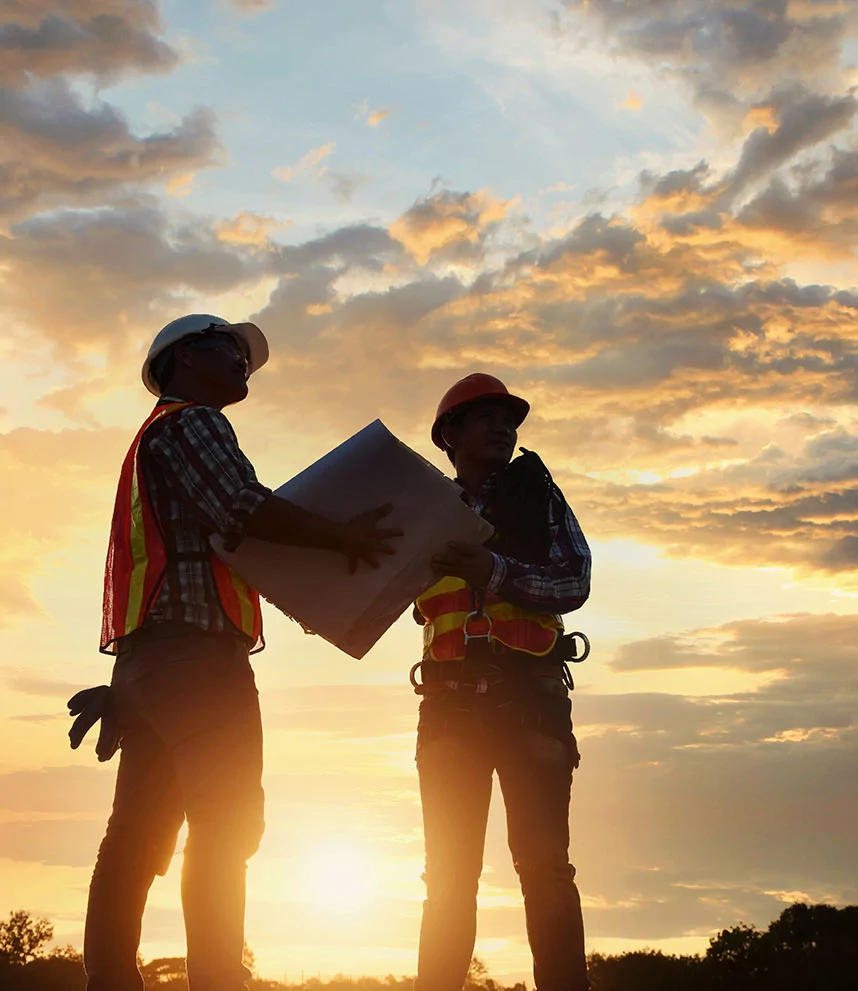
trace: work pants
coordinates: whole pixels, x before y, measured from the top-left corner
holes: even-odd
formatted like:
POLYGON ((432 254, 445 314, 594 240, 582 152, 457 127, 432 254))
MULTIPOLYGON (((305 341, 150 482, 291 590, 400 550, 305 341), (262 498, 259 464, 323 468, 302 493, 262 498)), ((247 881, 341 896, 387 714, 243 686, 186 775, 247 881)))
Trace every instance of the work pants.
POLYGON ((416 991, 461 991, 474 951, 478 884, 481 873, 493 774, 497 771, 506 810, 508 842, 523 894, 536 991, 584 991, 588 987, 580 897, 574 880, 575 870, 568 860, 570 788, 579 753, 571 731, 570 706, 566 690, 560 679, 535 678, 512 685, 491 686, 483 695, 454 690, 429 696, 421 703, 417 755, 426 851, 426 891, 420 936, 416 991))
POLYGON ((165 624, 133 633, 120 647, 113 674, 112 695, 122 739, 113 808, 92 876, 83 949, 88 991, 142 991, 144 983, 136 965, 142 918, 149 889, 156 874, 165 874, 173 856, 180 827, 188 820, 181 889, 187 940, 187 968, 190 991, 240 991, 251 974, 243 965, 246 860, 256 851, 263 831, 262 735, 258 696, 245 642, 229 634, 208 634, 182 624, 165 624))

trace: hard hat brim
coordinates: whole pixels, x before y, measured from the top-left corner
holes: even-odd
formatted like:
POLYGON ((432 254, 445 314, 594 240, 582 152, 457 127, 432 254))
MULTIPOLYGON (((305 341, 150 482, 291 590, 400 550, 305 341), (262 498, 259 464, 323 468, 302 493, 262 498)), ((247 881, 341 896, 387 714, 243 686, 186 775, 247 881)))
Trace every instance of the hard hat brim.
MULTIPOLYGON (((264 365, 269 359, 269 348, 266 337, 258 326, 250 322, 232 323, 216 323, 215 328, 234 335, 246 345, 248 359, 248 377, 264 365)), ((161 351, 150 352, 144 362, 141 372, 143 382, 149 392, 158 397, 161 395, 161 389, 151 374, 151 365, 161 351)), ((204 331, 192 331, 177 339, 168 343, 164 347, 171 347, 184 339, 189 339, 206 332, 204 331)))
POLYGON ((446 450, 447 446, 444 442, 441 431, 443 423, 450 414, 460 411, 473 404, 488 401, 502 402, 508 405, 514 410, 516 417, 516 429, 525 420, 530 410, 530 404, 522 398, 509 393, 489 393, 465 401, 444 412, 441 416, 437 417, 432 427, 431 438, 436 447, 442 450, 446 450))

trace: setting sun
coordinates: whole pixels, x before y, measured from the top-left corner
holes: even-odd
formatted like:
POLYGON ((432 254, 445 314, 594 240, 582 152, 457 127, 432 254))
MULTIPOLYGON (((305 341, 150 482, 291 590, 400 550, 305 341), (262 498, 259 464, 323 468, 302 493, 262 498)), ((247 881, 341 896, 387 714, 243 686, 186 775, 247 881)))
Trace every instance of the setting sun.
POLYGON ((347 914, 360 911, 368 907, 376 895, 372 860, 361 848, 344 841, 335 845, 320 847, 309 853, 306 863, 305 886, 309 898, 320 907, 331 912, 347 914))

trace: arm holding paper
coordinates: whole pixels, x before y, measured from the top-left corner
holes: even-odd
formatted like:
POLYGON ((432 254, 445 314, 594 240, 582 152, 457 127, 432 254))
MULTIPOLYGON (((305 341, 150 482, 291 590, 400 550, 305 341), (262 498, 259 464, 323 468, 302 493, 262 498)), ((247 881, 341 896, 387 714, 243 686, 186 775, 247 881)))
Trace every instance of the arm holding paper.
POLYGON ((359 514, 347 522, 338 522, 305 509, 282 497, 272 494, 251 515, 245 531, 248 536, 278 544, 339 551, 345 555, 349 563, 349 571, 353 575, 360 560, 375 568, 379 566, 379 555, 396 553, 387 541, 404 535, 400 528, 379 528, 378 523, 392 512, 393 506, 389 503, 359 514))

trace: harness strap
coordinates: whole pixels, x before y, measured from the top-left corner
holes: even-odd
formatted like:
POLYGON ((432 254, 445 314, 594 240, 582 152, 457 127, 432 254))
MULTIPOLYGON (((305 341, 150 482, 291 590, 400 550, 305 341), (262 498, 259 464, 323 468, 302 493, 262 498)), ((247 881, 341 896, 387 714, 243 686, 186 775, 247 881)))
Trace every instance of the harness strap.
POLYGON ((423 660, 414 664, 409 673, 409 680, 417 695, 433 695, 451 691, 464 691, 474 694, 485 694, 490 687, 510 677, 541 678, 556 678, 570 691, 574 689, 574 683, 567 662, 533 663, 514 672, 509 668, 486 662, 456 661, 439 662, 431 660, 423 660))

